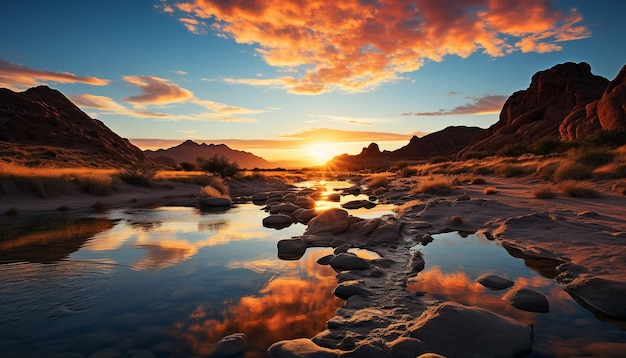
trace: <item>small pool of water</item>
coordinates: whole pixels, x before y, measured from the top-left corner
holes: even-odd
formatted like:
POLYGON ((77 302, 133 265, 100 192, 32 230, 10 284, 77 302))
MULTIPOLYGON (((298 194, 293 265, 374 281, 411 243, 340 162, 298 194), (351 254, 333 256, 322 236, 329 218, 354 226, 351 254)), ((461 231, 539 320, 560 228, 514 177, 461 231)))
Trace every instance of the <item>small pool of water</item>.
POLYGON ((533 325, 534 332, 533 351, 528 357, 572 356, 576 349, 595 343, 599 352, 606 352, 603 347, 607 347, 612 342, 626 343, 626 322, 611 322, 598 318, 590 311, 581 306, 553 280, 551 273, 555 272, 544 262, 528 262, 529 268, 523 259, 513 257, 497 242, 473 235, 462 236, 457 233, 447 233, 433 236, 434 240, 425 246, 419 245, 413 248, 422 252, 426 264, 425 269, 409 282, 408 291, 425 292, 427 297, 444 301, 448 300, 484 308, 490 311, 514 318, 528 325, 533 325), (476 282, 476 278, 487 273, 495 274, 509 279, 515 282, 515 286, 531 288, 542 293, 548 298, 551 310, 547 313, 535 313, 522 311, 511 306, 501 298, 507 290, 493 291, 476 282))

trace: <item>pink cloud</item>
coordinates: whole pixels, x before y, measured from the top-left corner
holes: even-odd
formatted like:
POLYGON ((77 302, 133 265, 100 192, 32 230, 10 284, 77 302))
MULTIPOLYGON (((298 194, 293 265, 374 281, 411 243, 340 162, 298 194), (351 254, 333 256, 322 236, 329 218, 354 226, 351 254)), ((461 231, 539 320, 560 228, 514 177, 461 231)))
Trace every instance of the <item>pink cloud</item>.
POLYGON ((150 76, 125 76, 124 78, 127 82, 140 88, 142 93, 139 95, 127 97, 124 100, 135 105, 142 106, 148 104, 165 104, 179 102, 183 102, 193 98, 193 93, 190 91, 181 87, 174 83, 162 78, 150 76))
POLYGON ((432 112, 403 113, 402 116, 433 116, 456 115, 462 115, 488 114, 499 113, 508 97, 499 95, 489 95, 479 98, 474 98, 474 102, 462 105, 449 110, 442 109, 438 111, 432 112))
POLYGON ((304 2, 297 0, 249 0, 245 1, 195 0, 175 4, 176 10, 196 19, 206 19, 218 35, 233 38, 237 43, 254 44, 266 63, 294 73, 294 76, 260 80, 249 79, 231 80, 231 82, 262 86, 278 86, 294 93, 317 94, 338 89, 346 91, 365 91, 386 82, 400 80, 400 74, 418 70, 425 61, 442 61, 445 56, 454 55, 465 58, 476 52, 482 52, 493 57, 504 56, 514 51, 543 52, 561 50, 558 42, 588 37, 590 33, 581 23, 582 17, 575 8, 565 11, 554 8, 549 0, 510 1, 498 0, 433 1, 429 0, 368 1, 358 0, 335 1, 313 0, 304 2))
POLYGON ((38 70, 0 59, 0 86, 12 89, 19 90, 25 89, 50 82, 55 83, 81 83, 99 86, 107 85, 110 81, 105 79, 94 77, 78 76, 72 73, 66 72, 57 72, 46 70, 38 70))

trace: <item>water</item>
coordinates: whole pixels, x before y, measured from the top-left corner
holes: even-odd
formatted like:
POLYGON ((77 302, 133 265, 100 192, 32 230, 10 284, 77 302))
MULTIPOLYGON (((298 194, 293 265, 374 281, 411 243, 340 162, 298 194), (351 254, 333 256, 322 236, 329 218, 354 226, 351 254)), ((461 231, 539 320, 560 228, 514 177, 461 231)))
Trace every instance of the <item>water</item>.
MULTIPOLYGON (((277 258, 276 241, 303 234, 305 226, 296 224, 281 230, 263 228, 262 219, 268 215, 260 206, 244 204, 223 212, 203 211, 192 208, 168 207, 153 209, 123 209, 100 213, 54 213, 41 217, 5 217, 0 227, 0 352, 6 357, 35 356, 66 356, 77 353, 87 356, 94 353, 132 355, 150 352, 157 356, 209 355, 221 338, 240 331, 246 335, 247 349, 245 357, 265 357, 268 346, 280 340, 314 336, 325 328, 325 323, 343 303, 331 293, 336 285, 334 269, 316 264, 318 258, 331 253, 333 249, 309 249, 304 257, 297 261, 282 261, 277 258)), ((391 213, 391 206, 351 211, 355 216, 374 217, 391 213)), ((346 195, 338 203, 319 200, 319 207, 336 207, 349 200, 364 199, 363 195, 346 195)))
MULTIPOLYGON (((17 216, 0 218, 0 350, 7 357, 89 356, 94 353, 130 356, 149 353, 159 357, 208 356, 222 337, 239 332, 246 333, 247 349, 245 357, 265 357, 268 346, 279 340, 313 336, 325 329, 325 323, 343 303, 331 294, 336 285, 335 270, 316 264, 318 258, 331 253, 331 249, 309 249, 301 260, 284 262, 277 258, 276 241, 301 234, 306 227, 298 223, 279 231, 262 227, 262 220, 267 214, 259 206, 244 204, 226 211, 210 212, 190 208, 124 209, 98 213, 56 213, 40 217, 17 216)), ((554 263, 532 262, 529 269, 522 259, 514 258, 495 242, 471 235, 464 237, 451 233, 436 236, 431 244, 416 247, 425 254, 426 268, 409 284, 409 290, 426 292, 427 297, 480 306, 533 325, 535 333, 533 357, 571 355, 569 349, 595 343, 626 342, 623 322, 606 322, 580 306, 553 281, 554 263), (546 314, 524 312, 507 305, 501 298, 503 291, 490 291, 473 281, 483 273, 494 273, 514 280, 518 286, 527 286, 544 293, 550 301, 550 312, 546 314)), ((355 216, 370 218, 392 213, 392 206, 380 205, 375 208, 350 211, 355 216)), ((319 200, 318 207, 338 207, 347 201, 365 199, 366 195, 344 195, 339 203, 319 200)), ((327 182, 328 194, 351 185, 344 182, 327 182)), ((359 257, 376 258, 376 254, 366 250, 353 250, 359 257)), ((304 183, 302 188, 316 183, 304 183)))
POLYGON ((497 242, 473 235, 462 236, 457 233, 433 235, 434 241, 424 246, 414 247, 422 252, 427 267, 409 283, 408 290, 425 292, 427 297, 444 301, 449 300, 484 308, 490 311, 514 318, 528 325, 533 325, 534 332, 533 351, 529 356, 534 357, 570 356, 579 349, 595 349, 581 347, 596 344, 596 356, 600 352, 606 356, 610 342, 626 343, 626 322, 607 321, 581 306, 553 280, 556 262, 525 261, 512 256, 497 242), (543 293, 548 299, 550 306, 550 313, 535 313, 517 310, 501 298, 507 290, 492 291, 475 282, 476 278, 488 272, 514 281, 517 287, 527 287, 543 293))

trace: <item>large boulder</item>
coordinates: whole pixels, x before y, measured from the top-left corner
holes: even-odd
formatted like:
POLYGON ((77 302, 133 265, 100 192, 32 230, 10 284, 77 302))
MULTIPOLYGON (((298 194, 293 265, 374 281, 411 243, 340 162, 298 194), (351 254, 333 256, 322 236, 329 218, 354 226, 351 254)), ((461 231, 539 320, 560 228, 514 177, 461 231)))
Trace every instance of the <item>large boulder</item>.
POLYGON ((424 343, 424 351, 415 352, 414 356, 428 352, 437 353, 447 357, 510 357, 523 356, 531 351, 532 336, 530 329, 517 321, 476 307, 470 307, 452 302, 446 302, 423 313, 408 329, 407 336, 418 339, 424 343))
POLYGON ((321 213, 310 221, 304 235, 338 234, 347 230, 350 224, 350 220, 348 212, 342 209, 332 208, 321 213))
POLYGON ((290 226, 295 220, 290 216, 282 214, 273 214, 261 220, 264 227, 280 229, 290 226))
POLYGON ((546 313, 549 312, 549 303, 546 297, 539 292, 528 288, 517 288, 509 291, 507 293, 503 298, 509 302, 513 306, 521 310, 532 312, 546 313))

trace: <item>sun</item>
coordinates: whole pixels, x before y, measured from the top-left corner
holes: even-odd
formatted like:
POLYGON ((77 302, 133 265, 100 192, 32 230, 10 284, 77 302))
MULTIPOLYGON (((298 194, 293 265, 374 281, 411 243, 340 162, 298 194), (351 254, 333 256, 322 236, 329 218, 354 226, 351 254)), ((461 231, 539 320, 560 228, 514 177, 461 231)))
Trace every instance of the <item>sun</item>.
POLYGON ((330 160, 334 157, 343 153, 342 149, 343 147, 341 143, 320 142, 322 143, 316 143, 305 145, 304 147, 307 153, 311 160, 315 165, 319 165, 324 164, 330 160))

